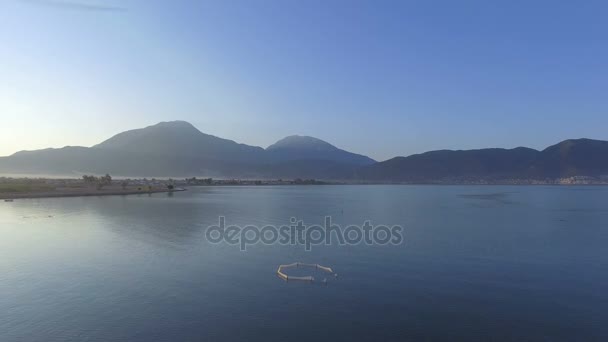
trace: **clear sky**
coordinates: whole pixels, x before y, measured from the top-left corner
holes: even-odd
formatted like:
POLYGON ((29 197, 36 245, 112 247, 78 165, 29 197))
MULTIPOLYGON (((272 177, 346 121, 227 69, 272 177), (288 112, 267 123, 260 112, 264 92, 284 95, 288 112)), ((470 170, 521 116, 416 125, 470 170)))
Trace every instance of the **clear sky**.
POLYGON ((206 133, 264 147, 291 133, 315 136, 348 150, 380 159, 443 148, 456 149, 527 146, 539 149, 567 138, 585 137, 608 140, 608 1, 417 1, 247 0, 243 1, 77 0, 0 0, 0 156, 21 150, 70 145, 91 146, 121 131, 174 119, 187 120, 206 133))

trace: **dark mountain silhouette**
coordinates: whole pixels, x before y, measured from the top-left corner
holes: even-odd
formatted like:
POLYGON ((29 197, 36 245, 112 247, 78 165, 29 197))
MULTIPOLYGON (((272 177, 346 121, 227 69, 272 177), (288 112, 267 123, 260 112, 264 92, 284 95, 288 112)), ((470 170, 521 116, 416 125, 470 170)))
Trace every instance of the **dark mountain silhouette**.
POLYGON ((569 177, 581 175, 590 176, 608 175, 608 141, 604 141, 588 139, 569 139, 547 148, 540 153, 539 157, 531 167, 529 171, 530 176, 555 178, 558 177, 569 177))
POLYGON ((523 179, 541 180, 580 176, 598 177, 608 175, 608 142, 588 139, 566 140, 541 151, 523 147, 508 149, 495 148, 472 150, 439 150, 377 162, 367 157, 342 150, 324 141, 311 137, 290 135, 265 149, 238 143, 203 133, 189 123, 182 121, 172 121, 121 133, 93 147, 68 146, 63 148, 19 152, 7 157, 0 157, 0 174, 79 175, 90 173, 137 177, 202 176, 232 178, 308 178, 371 182, 396 182, 417 183, 440 182, 454 183, 474 181, 498 182, 502 180, 523 179))
POLYGON ((476 178, 486 177, 505 178, 525 175, 527 167, 536 159, 539 152, 529 148, 520 147, 513 149, 504 149, 494 148, 474 150, 441 150, 412 155, 407 157, 398 157, 357 170, 357 177, 368 180, 377 180, 423 182, 427 180, 436 180, 450 178, 461 178, 465 177, 476 178))
POLYGON ((473 150, 444 150, 434 151, 403 157, 399 157, 357 169, 355 178, 361 180, 383 182, 404 182, 421 183, 442 181, 451 182, 478 180, 494 181, 511 179, 515 180, 520 179, 540 180, 562 178, 576 176, 584 176, 595 177, 608 175, 608 142, 588 139, 565 140, 542 151, 521 147, 510 149, 501 149, 493 148, 473 150))
POLYGON ((140 129, 131 130, 120 133, 97 145, 93 146, 94 149, 101 149, 111 151, 129 152, 147 155, 164 156, 180 156, 198 159, 211 159, 229 161, 249 161, 264 158, 264 149, 235 142, 203 133, 186 121, 173 121, 171 122, 162 122, 155 125, 140 129))
POLYGON ((273 159, 285 161, 290 160, 310 160, 329 161, 357 165, 369 165, 376 162, 372 159, 365 156, 348 152, 340 149, 322 140, 312 137, 306 136, 292 135, 280 140, 266 149, 273 159))
POLYGON ((174 121, 160 123, 149 127, 122 132, 101 143, 90 148, 84 147, 70 147, 18 152, 11 156, 0 158, 0 174, 17 174, 70 175, 86 173, 109 173, 125 176, 187 176, 196 175, 217 177, 260 178, 274 177, 285 178, 348 178, 357 166, 373 163, 372 159, 339 149, 324 141, 309 136, 298 142, 289 137, 273 145, 267 150, 202 133, 189 123, 182 121, 174 121), (293 143, 284 144, 285 140, 293 143))

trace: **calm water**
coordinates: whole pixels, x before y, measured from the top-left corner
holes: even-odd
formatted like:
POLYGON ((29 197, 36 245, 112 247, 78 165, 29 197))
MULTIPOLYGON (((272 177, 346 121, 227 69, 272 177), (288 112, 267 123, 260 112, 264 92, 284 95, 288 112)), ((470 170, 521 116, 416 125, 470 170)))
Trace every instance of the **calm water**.
POLYGON ((608 187, 370 186, 298 186, 290 187, 207 187, 182 193, 116 197, 47 199, 0 202, 0 341, 202 341, 225 340, 261 341, 364 340, 374 341, 431 340, 501 340, 588 341, 608 338, 608 187), (307 253, 302 246, 256 245, 242 253, 236 246, 206 243, 204 230, 222 215, 232 224, 287 224, 292 215, 309 223, 321 223, 328 214, 339 224, 361 224, 368 218, 375 224, 399 224, 405 227, 402 246, 317 246, 307 253), (340 276, 326 285, 283 282, 274 275, 278 264, 295 261, 311 262, 331 266, 340 276))

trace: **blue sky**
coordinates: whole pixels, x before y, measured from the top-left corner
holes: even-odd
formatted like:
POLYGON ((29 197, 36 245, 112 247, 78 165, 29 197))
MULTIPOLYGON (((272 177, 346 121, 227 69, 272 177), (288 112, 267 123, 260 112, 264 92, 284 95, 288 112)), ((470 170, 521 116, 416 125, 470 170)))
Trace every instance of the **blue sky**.
POLYGON ((169 120, 187 120, 206 133, 264 147, 289 134, 313 135, 345 149, 382 159, 430 150, 528 146, 540 149, 567 138, 585 137, 608 140, 608 2, 602 1, 225 1, 170 1, 116 0, 100 1, 3 0, 0 4, 0 156, 20 150, 69 145, 91 146, 121 131, 169 120))

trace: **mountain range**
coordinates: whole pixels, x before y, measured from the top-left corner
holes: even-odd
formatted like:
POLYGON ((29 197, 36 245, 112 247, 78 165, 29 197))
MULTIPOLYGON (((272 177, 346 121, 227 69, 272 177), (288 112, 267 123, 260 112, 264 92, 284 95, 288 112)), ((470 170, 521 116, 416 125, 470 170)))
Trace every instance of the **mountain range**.
POLYGON ((229 178, 301 178, 338 179, 349 175, 354 168, 375 163, 371 158, 345 151, 319 139, 305 136, 289 136, 264 149, 260 147, 247 145, 203 133, 189 123, 182 121, 160 122, 148 127, 122 132, 92 147, 68 146, 61 148, 19 152, 7 157, 0 157, 0 174, 59 175, 78 175, 86 173, 102 174, 109 173, 114 175, 135 177, 202 176, 229 178))
POLYGON ((473 182, 477 180, 483 180, 490 183, 508 180, 553 180, 578 176, 599 177, 608 175, 608 142, 604 141, 588 139, 570 139, 551 146, 541 151, 524 147, 509 149, 492 148, 472 150, 441 150, 412 155, 407 157, 396 157, 389 160, 358 169, 355 178, 378 182, 400 182, 417 183, 440 182, 452 183, 473 182))
POLYGON ((317 138, 295 135, 284 138, 264 149, 260 147, 247 145, 203 133, 189 123, 182 121, 171 121, 120 133, 92 147, 67 146, 62 148, 18 152, 10 156, 0 158, 0 174, 56 175, 77 176, 87 173, 135 177, 179 177, 200 176, 220 178, 306 178, 381 183, 453 183, 483 181, 491 183, 507 180, 544 180, 579 176, 598 177, 608 175, 608 142, 588 139, 566 140, 540 151, 523 147, 508 149, 493 148, 472 150, 439 150, 378 162, 368 157, 343 150, 317 138))

